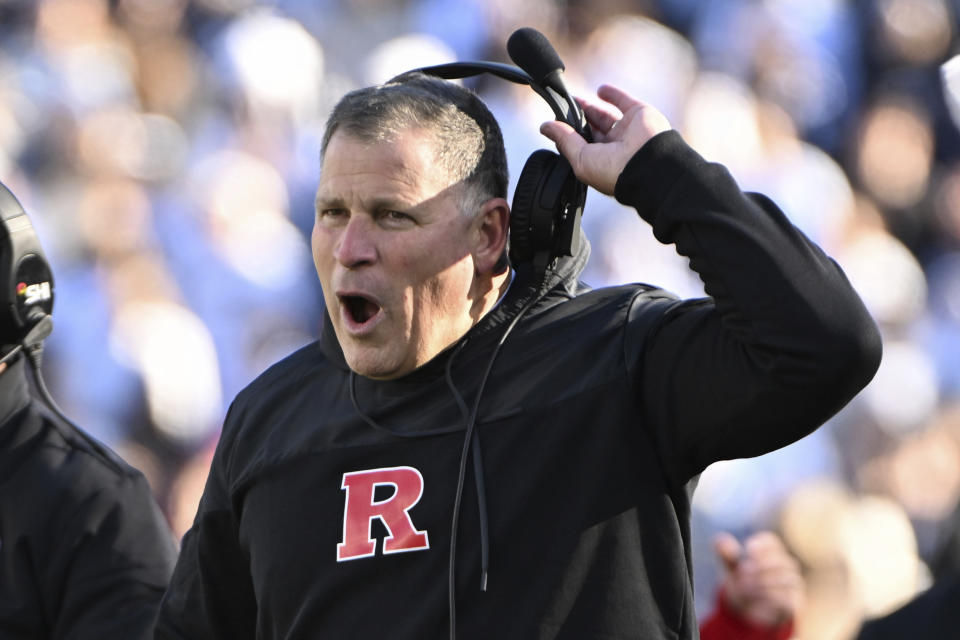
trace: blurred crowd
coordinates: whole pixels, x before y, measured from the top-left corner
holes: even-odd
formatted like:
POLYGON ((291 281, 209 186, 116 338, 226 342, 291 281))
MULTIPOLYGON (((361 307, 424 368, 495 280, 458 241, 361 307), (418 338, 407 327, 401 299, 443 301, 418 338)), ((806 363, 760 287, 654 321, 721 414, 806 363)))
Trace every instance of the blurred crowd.
MULTIPOLYGON (((504 43, 514 29, 531 25, 548 35, 566 62, 566 81, 577 94, 590 96, 601 82, 617 84, 660 108, 702 156, 726 164, 744 189, 769 194, 799 227, 840 263, 881 326, 885 341, 884 361, 872 385, 825 427, 795 445, 761 458, 716 464, 703 474, 694 506, 698 607, 708 608, 717 570, 708 547, 711 534, 722 529, 742 536, 765 527, 777 531, 803 565, 809 596, 797 629, 801 639, 847 640, 862 620, 894 609, 928 586, 953 558, 943 554, 960 488, 960 0, 941 0, 261 0, 0 0, 0 178, 23 202, 39 232, 55 274, 55 331, 47 342, 43 374, 65 413, 144 471, 178 536, 189 526, 225 412, 235 393, 273 361, 317 337, 323 305, 309 250, 320 139, 327 111, 344 92, 412 68, 457 60, 508 61, 504 43)), ((684 296, 702 295, 701 283, 672 248, 660 246, 640 219, 611 199, 591 192, 583 220, 593 251, 584 280, 595 286, 626 281, 652 282, 684 296)), ((465 80, 484 97, 503 126, 514 181, 527 155, 548 143, 536 130, 550 110, 531 90, 492 77, 465 80)))

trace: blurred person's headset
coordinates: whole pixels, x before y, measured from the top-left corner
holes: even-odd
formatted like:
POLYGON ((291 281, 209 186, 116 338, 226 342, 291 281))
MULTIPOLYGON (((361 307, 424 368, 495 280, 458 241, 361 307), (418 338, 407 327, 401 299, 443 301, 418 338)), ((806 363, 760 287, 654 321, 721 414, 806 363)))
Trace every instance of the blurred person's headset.
MULTIPOLYGON (((510 258, 514 266, 531 263, 538 282, 547 268, 557 257, 574 255, 579 247, 581 218, 588 188, 576 178, 567 159, 551 151, 542 149, 534 152, 525 163, 514 191, 510 220, 510 258)), ((589 142, 593 137, 582 110, 565 85, 562 75, 565 66, 556 51, 543 34, 531 28, 522 28, 512 33, 507 43, 508 55, 518 66, 488 61, 458 62, 419 68, 414 71, 446 79, 460 79, 488 73, 515 83, 528 85, 548 103, 557 120, 567 123, 589 142)))
POLYGON ((47 388, 40 369, 44 341, 53 330, 52 314, 54 298, 54 286, 53 275, 32 224, 20 202, 4 184, 0 182, 0 272, 0 295, 3 299, 0 314, 0 363, 9 362, 22 353, 26 355, 35 385, 44 404, 62 420, 52 422, 65 436, 77 443, 77 436, 104 460, 120 469, 120 461, 115 454, 72 422, 59 408, 47 388))
POLYGON ((10 360, 21 351, 34 349, 48 336, 52 329, 51 317, 54 299, 54 285, 52 273, 30 220, 20 203, 9 189, 0 183, 0 294, 2 305, 0 312, 0 343, 4 351, 1 363, 10 360))

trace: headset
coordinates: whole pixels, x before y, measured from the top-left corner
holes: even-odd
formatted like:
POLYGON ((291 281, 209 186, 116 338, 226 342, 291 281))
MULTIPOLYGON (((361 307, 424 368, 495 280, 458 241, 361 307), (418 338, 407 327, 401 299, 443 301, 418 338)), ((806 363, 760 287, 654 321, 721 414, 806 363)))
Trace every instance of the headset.
POLYGON ((0 362, 6 362, 25 349, 29 351, 39 347, 52 330, 51 317, 54 299, 54 283, 52 273, 29 218, 18 200, 6 186, 0 183, 0 294, 0 343, 6 352, 0 362))
MULTIPOLYGON (((541 281, 547 268, 560 256, 573 256, 579 248, 581 218, 588 188, 576 178, 568 161, 561 155, 545 149, 534 151, 525 163, 515 188, 510 221, 510 259, 514 267, 531 263, 537 283, 541 281)), ((565 67, 558 54, 544 35, 532 28, 522 28, 512 33, 507 43, 508 55, 518 66, 488 61, 458 62, 418 68, 413 71, 446 79, 460 79, 488 73, 515 83, 528 85, 547 102, 557 119, 570 125, 588 141, 592 140, 591 131, 581 108, 565 86, 562 76, 565 67)))
POLYGON ((0 307, 0 354, 0 363, 7 363, 23 352, 26 356, 35 386, 43 402, 61 421, 53 421, 53 426, 72 442, 82 442, 118 471, 122 471, 122 462, 118 456, 71 421, 56 404, 45 383, 40 369, 44 341, 53 330, 52 314, 54 299, 54 284, 53 275, 30 220, 21 204, 9 189, 0 181, 0 307))
MULTIPOLYGON (((560 256, 573 256, 579 249, 581 219, 586 198, 587 186, 577 179, 568 161, 560 154, 543 149, 534 152, 525 162, 516 185, 511 209, 509 258, 514 267, 521 271, 532 267, 535 287, 541 286, 547 268, 560 256)), ((573 99, 562 78, 564 64, 545 36, 532 28, 522 28, 512 33, 507 42, 508 55, 518 66, 488 61, 460 62, 418 68, 412 71, 449 80, 465 78, 488 73, 515 83, 528 85, 547 102, 557 120, 567 123, 590 143, 592 134, 580 105, 573 99)), ((540 296, 532 296, 507 327, 493 351, 484 373, 467 425, 461 458, 452 520, 448 584, 450 639, 454 640, 456 635, 456 589, 455 554, 465 470, 469 452, 473 451, 478 503, 481 507, 481 541, 485 540, 485 492, 483 488, 479 446, 475 428, 483 390, 498 353, 513 328, 545 291, 541 291, 540 296)), ((488 562, 487 542, 481 542, 481 589, 486 591, 488 562)))

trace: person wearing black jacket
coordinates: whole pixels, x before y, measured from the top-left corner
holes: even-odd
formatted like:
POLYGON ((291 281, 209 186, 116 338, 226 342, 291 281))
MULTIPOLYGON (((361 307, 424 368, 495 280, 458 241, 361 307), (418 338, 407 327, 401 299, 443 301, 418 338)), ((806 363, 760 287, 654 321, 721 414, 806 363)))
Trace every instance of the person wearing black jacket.
POLYGON ((505 156, 497 122, 474 94, 442 80, 411 73, 386 84, 349 93, 334 109, 325 134, 312 244, 328 314, 321 337, 270 368, 237 396, 229 410, 194 523, 187 535, 158 619, 156 638, 334 638, 583 639, 696 639, 689 512, 698 474, 716 460, 760 455, 803 438, 842 407, 873 377, 881 352, 879 331, 838 266, 797 230, 768 198, 741 192, 727 170, 700 157, 654 108, 609 85, 597 90, 605 105, 584 103, 594 137, 589 143, 563 122, 542 125, 582 181, 636 209, 662 242, 674 244, 703 279, 709 299, 682 300, 654 286, 635 284, 591 290, 577 281, 589 249, 551 263, 541 283, 503 264, 509 216, 505 156))
POLYGON ((866 620, 854 640, 899 640, 917 638, 947 638, 955 636, 960 625, 960 529, 960 502, 954 506, 953 512, 940 525, 940 540, 930 561, 932 584, 900 607, 882 616, 866 620))
MULTIPOLYGON (((138 640, 151 637, 160 600, 170 578, 177 555, 176 543, 143 475, 64 418, 49 398, 39 372, 38 348, 44 334, 22 328, 12 318, 14 304, 49 332, 50 320, 33 301, 44 298, 52 308, 51 282, 35 283, 29 280, 10 294, 11 304, 0 311, 0 552, 0 637, 4 640, 138 640)), ((12 194, 0 183, 0 207, 4 226, 0 230, 0 264, 4 264, 1 286, 19 281, 12 276, 39 272, 35 269, 14 272, 20 264, 42 260, 36 243, 21 257, 13 249, 25 246, 12 236, 32 235, 32 228, 12 194)))

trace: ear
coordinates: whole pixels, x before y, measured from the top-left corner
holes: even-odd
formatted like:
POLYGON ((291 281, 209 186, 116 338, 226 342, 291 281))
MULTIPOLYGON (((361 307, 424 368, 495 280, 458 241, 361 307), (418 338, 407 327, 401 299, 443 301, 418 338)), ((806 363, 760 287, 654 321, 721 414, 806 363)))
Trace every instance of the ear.
POLYGON ((506 250, 509 225, 509 204, 504 198, 492 198, 484 203, 476 218, 474 226, 475 240, 473 255, 474 263, 478 274, 484 274, 495 275, 496 266, 506 250))

